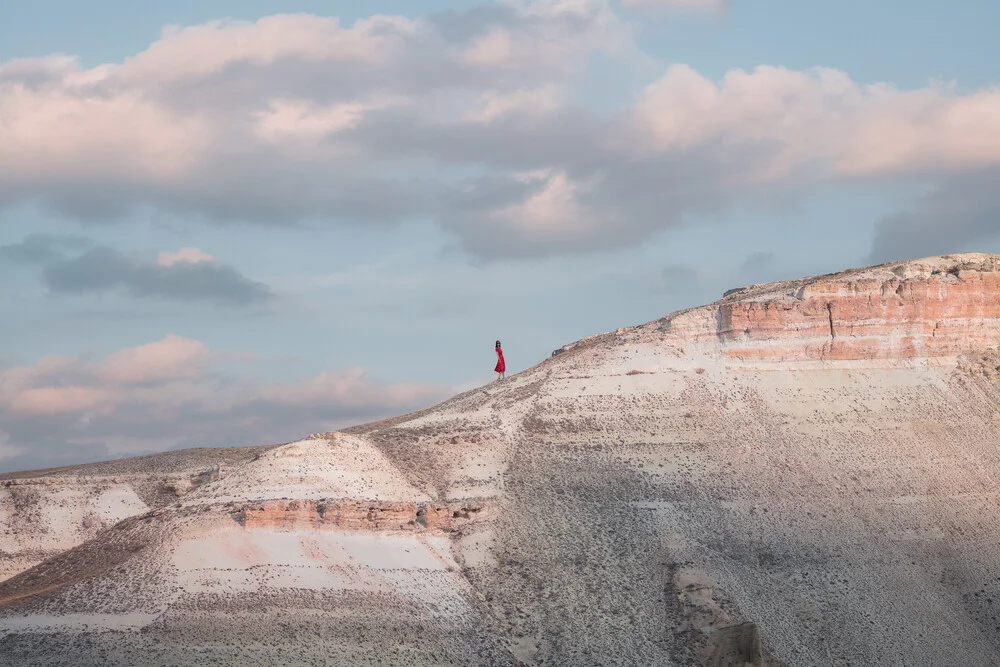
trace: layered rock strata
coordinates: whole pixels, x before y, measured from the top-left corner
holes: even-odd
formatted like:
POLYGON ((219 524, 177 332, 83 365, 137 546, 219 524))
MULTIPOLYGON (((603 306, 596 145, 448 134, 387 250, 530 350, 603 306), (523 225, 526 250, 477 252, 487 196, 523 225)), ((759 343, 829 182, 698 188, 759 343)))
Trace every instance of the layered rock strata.
MULTIPOLYGON (((830 275, 730 290, 720 302, 666 316, 655 324, 677 343, 716 343, 728 357, 752 362, 810 360, 832 361, 933 359, 957 357, 972 350, 996 348, 1000 342, 1000 264, 994 255, 966 254, 884 265, 830 275)), ((635 329, 619 329, 618 336, 635 329)), ((556 350, 558 354, 579 344, 556 350)))
POLYGON ((243 527, 250 529, 292 529, 378 531, 434 531, 449 532, 473 519, 483 519, 484 503, 431 503, 366 501, 360 500, 332 501, 322 500, 270 500, 244 506, 230 512, 230 516, 243 527))
POLYGON ((215 482, 269 448, 248 447, 236 449, 198 449, 91 464, 17 473, 0 474, 0 581, 16 574, 92 538, 126 518, 177 502, 179 498, 207 483, 215 482))
POLYGON ((958 254, 732 291, 717 303, 576 342, 540 365, 419 412, 262 451, 177 498, 104 529, 88 541, 0 584, 0 664, 142 665, 194 664, 493 665, 1000 665, 1000 489, 1000 357, 998 353, 998 257, 958 254))

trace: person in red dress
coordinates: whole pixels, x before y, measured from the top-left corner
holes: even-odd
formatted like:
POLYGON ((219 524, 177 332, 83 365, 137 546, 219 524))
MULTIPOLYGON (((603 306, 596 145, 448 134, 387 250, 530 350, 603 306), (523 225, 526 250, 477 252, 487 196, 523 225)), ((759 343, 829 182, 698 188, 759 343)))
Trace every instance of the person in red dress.
POLYGON ((494 370, 499 374, 498 379, 503 379, 505 376, 505 362, 501 345, 501 343, 498 339, 495 344, 495 349, 498 359, 497 363, 494 370))

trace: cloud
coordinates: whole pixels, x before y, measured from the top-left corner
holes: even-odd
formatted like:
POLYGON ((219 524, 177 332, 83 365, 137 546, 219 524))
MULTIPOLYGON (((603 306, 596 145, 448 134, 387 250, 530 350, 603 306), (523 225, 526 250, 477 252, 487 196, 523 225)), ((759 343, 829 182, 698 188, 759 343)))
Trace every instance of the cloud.
POLYGON ((43 272, 45 283, 52 292, 78 294, 120 291, 135 297, 150 297, 182 301, 207 301, 221 305, 242 306, 263 303, 271 297, 270 289, 264 284, 247 279, 230 266, 216 262, 211 256, 195 248, 186 248, 176 253, 161 253, 155 261, 129 256, 113 248, 96 247, 74 258, 56 260, 45 265, 43 272))
POLYGON ((502 229, 508 240, 518 245, 542 247, 584 241, 589 230, 600 230, 604 224, 600 214, 586 205, 583 200, 589 189, 588 185, 571 179, 564 171, 549 173, 524 174, 524 181, 529 184, 530 189, 522 199, 489 212, 488 217, 492 229, 502 229))
POLYGON ((30 234, 19 243, 0 246, 0 260, 23 263, 34 264, 49 262, 64 257, 67 252, 83 249, 91 246, 92 242, 83 237, 68 235, 30 234))
MULTIPOLYGON (((389 225, 409 220, 432 220, 455 236, 464 248, 485 258, 580 253, 641 243, 654 233, 774 190, 790 193, 809 185, 905 178, 943 184, 948 178, 1000 166, 1000 88, 965 91, 943 82, 905 91, 887 83, 862 84, 837 69, 821 68, 799 71, 771 66, 729 71, 717 82, 685 65, 674 65, 638 92, 630 108, 606 113, 588 107, 582 93, 594 55, 609 54, 623 70, 648 62, 633 40, 635 27, 617 15, 609 0, 512 0, 416 18, 377 15, 346 25, 334 18, 297 14, 169 28, 148 48, 123 61, 88 68, 66 56, 15 60, 0 65, 0 188, 0 205, 38 200, 87 222, 106 222, 143 206, 211 222, 280 225, 337 224, 389 225)), ((154 264, 96 248, 47 272, 54 290, 121 290, 140 296, 253 303, 264 298, 267 289, 208 259, 154 264)), ((723 3, 693 0, 630 0, 625 5, 714 10, 723 3)))
POLYGON ((186 247, 176 252, 161 252, 157 258, 156 263, 160 266, 169 267, 181 263, 186 263, 195 264, 215 261, 214 257, 204 252, 197 248, 186 247))
POLYGON ((201 367, 207 359, 209 352, 207 346, 200 342, 174 335, 169 335, 162 340, 123 350, 108 357, 98 368, 97 376, 106 381, 125 384, 196 378, 201 374, 201 367))
POLYGON ((700 11, 714 13, 721 13, 728 9, 729 0, 622 0, 623 6, 642 10, 655 10, 662 9, 684 11, 700 11))
POLYGON ((996 168, 948 178, 923 197, 910 209, 889 216, 878 222, 868 260, 875 263, 968 251, 977 251, 983 242, 996 240, 1000 235, 1000 168, 996 168))
POLYGON ((364 414, 372 405, 397 406, 403 408, 420 404, 428 400, 442 395, 442 388, 419 384, 398 383, 384 387, 374 384, 368 380, 366 371, 360 367, 334 372, 325 372, 296 384, 266 386, 256 392, 254 400, 267 405, 275 406, 309 408, 329 406, 332 401, 343 411, 358 411, 364 414))
POLYGON ((754 273, 762 271, 772 266, 776 257, 775 253, 770 251, 756 251, 747 256, 740 266, 740 273, 754 273))
POLYGON ((865 177, 904 174, 925 174, 977 169, 1000 164, 1000 89, 988 89, 963 96, 946 86, 935 85, 907 92, 886 84, 858 85, 843 72, 826 68, 798 71, 762 65, 753 71, 733 70, 718 85, 688 67, 678 64, 644 90, 636 109, 637 120, 661 151, 683 150, 717 141, 735 151, 754 145, 770 146, 771 158, 744 176, 764 182, 790 178, 796 170, 809 169, 818 177, 865 177))
POLYGON ((391 156, 375 156, 343 134, 361 121, 420 103, 419 115, 430 118, 469 95, 489 94, 564 81, 578 72, 593 52, 629 49, 631 31, 599 0, 512 2, 418 19, 377 15, 345 28, 337 19, 307 15, 276 15, 252 22, 220 21, 198 26, 169 28, 151 47, 124 62, 83 69, 73 57, 16 60, 0 67, 0 111, 8 122, 0 129, 0 141, 17 160, 0 164, 0 202, 41 195, 68 213, 99 220, 142 204, 230 219, 293 221, 313 216, 390 221, 420 212, 420 198, 403 179, 389 179, 381 174, 399 169, 391 156), (510 50, 490 54, 489 43, 504 34, 510 50))
POLYGON ((109 409, 118 397, 116 393, 108 389, 96 387, 66 386, 28 388, 14 398, 9 405, 10 410, 15 414, 39 416, 82 412, 102 411, 109 409))
POLYGON ((76 236, 31 234, 20 243, 0 246, 0 260, 41 265, 45 283, 52 292, 70 294, 99 293, 119 290, 134 297, 150 297, 182 301, 209 301, 220 305, 241 306, 261 304, 273 297, 269 286, 244 277, 231 266, 219 262, 211 255, 198 248, 186 247, 175 252, 163 251, 153 260, 138 256, 129 256, 114 248, 98 246, 88 239, 76 236))
POLYGON ((559 110, 566 102, 564 92, 552 84, 539 87, 503 92, 490 91, 480 94, 478 108, 471 109, 464 114, 464 119, 472 122, 489 123, 513 116, 544 116, 559 110))
POLYGON ((287 441, 304 435, 416 409, 446 398, 451 392, 446 387, 418 384, 379 384, 360 369, 330 370, 293 383, 269 384, 225 374, 217 364, 235 357, 231 352, 211 350, 199 341, 170 334, 161 340, 119 351, 96 363, 77 357, 46 357, 29 366, 0 369, 0 422, 5 425, 0 437, 0 470, 57 465, 181 447, 206 446, 235 446, 287 441))
POLYGON ((168 29, 151 47, 121 63, 85 68, 69 57, 14 60, 0 67, 0 113, 11 119, 0 131, 0 141, 15 154, 31 153, 32 160, 0 165, 0 203, 39 198, 66 213, 92 221, 112 220, 140 205, 219 219, 288 225, 313 219, 381 224, 422 217, 444 218, 453 183, 451 171, 464 171, 483 156, 457 159, 428 170, 420 151, 395 151, 377 136, 394 125, 412 135, 431 123, 447 138, 449 129, 552 114, 566 102, 566 92, 595 53, 628 54, 633 48, 630 26, 619 19, 604 0, 537 0, 533 2, 512 1, 415 19, 379 16, 344 25, 335 19, 308 15, 277 15, 250 22, 225 21, 168 29))

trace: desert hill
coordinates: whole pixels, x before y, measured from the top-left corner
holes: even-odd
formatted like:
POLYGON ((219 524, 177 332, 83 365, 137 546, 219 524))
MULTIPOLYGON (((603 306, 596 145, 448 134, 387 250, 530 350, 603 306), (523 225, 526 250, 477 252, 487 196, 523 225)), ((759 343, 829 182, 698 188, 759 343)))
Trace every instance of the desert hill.
POLYGON ((786 665, 1000 665, 1000 409, 1000 256, 965 254, 915 260, 730 291, 718 302, 566 345, 536 367, 416 413, 282 445, 248 450, 200 450, 3 477, 0 495, 0 664, 786 665))

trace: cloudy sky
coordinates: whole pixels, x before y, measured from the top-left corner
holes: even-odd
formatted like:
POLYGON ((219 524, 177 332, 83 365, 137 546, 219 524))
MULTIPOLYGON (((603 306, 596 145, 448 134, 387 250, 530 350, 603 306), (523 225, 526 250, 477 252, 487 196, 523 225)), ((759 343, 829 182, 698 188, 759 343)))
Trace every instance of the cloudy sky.
POLYGON ((536 364, 565 342, 715 299, 730 287, 904 258, 968 250, 1000 252, 1000 50, 995 35, 1000 6, 995 0, 846 0, 818 3, 795 0, 380 0, 210 0, 165 2, 37 0, 0 4, 0 470, 59 465, 183 447, 273 443, 424 406, 492 379, 493 340, 503 339, 511 372, 536 364))

